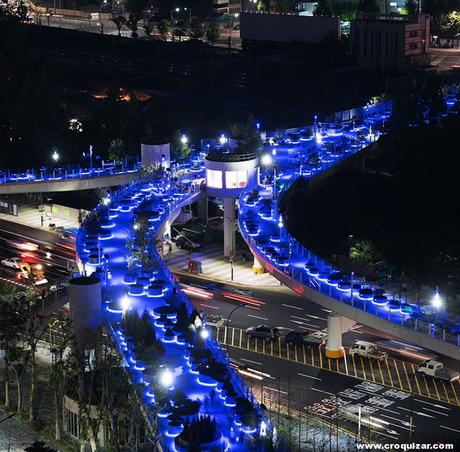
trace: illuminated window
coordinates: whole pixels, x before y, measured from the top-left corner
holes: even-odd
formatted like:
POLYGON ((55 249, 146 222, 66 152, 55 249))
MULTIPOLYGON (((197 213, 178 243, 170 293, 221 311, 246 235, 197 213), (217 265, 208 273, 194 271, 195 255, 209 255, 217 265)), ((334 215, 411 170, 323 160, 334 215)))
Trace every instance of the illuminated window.
POLYGON ((247 184, 247 171, 245 170, 241 170, 237 171, 228 171, 225 173, 226 181, 226 188, 229 189, 245 188, 247 184))
POLYGON ((226 179, 226 188, 229 189, 233 189, 238 188, 238 178, 237 171, 226 171, 225 175, 226 179))
POLYGON ((223 187, 222 178, 222 171, 218 170, 214 170, 208 169, 206 171, 207 186, 211 188, 217 188, 221 189, 223 187))

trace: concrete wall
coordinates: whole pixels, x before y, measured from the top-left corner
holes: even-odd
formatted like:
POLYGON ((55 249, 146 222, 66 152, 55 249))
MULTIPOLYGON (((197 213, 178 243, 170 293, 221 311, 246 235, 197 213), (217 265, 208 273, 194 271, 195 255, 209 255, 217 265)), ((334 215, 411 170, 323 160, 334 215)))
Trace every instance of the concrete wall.
POLYGON ((294 42, 315 44, 319 43, 331 35, 337 38, 340 36, 340 23, 338 18, 301 16, 293 15, 246 13, 240 14, 240 36, 242 40, 251 41, 265 41, 289 43, 294 42))
POLYGON ((169 168, 170 164, 170 143, 166 143, 162 144, 153 144, 155 145, 147 144, 141 144, 141 161, 143 166, 148 166, 154 164, 163 164, 163 166, 169 168))
POLYGON ((50 181, 30 182, 10 183, 0 184, 0 195, 11 194, 37 193, 50 192, 57 192, 81 190, 87 190, 128 184, 137 177, 137 171, 129 173, 95 177, 83 179, 66 179, 50 181))

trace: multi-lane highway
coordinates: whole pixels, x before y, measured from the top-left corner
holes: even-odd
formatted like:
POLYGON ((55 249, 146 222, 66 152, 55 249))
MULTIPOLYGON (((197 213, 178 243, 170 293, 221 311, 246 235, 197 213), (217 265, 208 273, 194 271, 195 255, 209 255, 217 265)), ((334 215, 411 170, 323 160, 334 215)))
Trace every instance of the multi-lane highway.
MULTIPOLYGON (((302 331, 324 331, 327 325, 327 310, 299 296, 283 286, 268 290, 256 287, 244 288, 237 285, 208 283, 201 278, 181 273, 179 278, 184 289, 197 308, 203 309, 210 314, 217 314, 225 319, 238 304, 251 303, 232 314, 228 331, 225 324, 213 330, 219 342, 224 345, 228 342, 230 358, 239 364, 265 374, 262 380, 254 380, 253 390, 261 396, 262 388, 266 406, 278 404, 279 396, 284 407, 288 404, 304 414, 308 412, 333 423, 337 414, 340 419, 340 425, 348 430, 357 431, 357 422, 349 419, 351 412, 361 405, 363 415, 372 418, 363 421, 366 436, 370 426, 372 438, 378 437, 383 440, 409 441, 411 405, 413 416, 412 441, 423 442, 444 441, 460 444, 460 431, 455 418, 460 414, 460 383, 456 381, 452 383, 414 376, 416 365, 422 361, 433 356, 431 352, 401 342, 389 336, 358 324, 344 335, 343 342, 346 349, 357 340, 367 340, 378 344, 380 348, 388 353, 388 359, 381 362, 347 356, 340 360, 330 360, 326 358, 323 347, 296 347, 283 344, 282 335, 291 329, 302 331), (247 338, 244 331, 247 327, 262 324, 279 327, 281 335, 275 342, 247 338)), ((458 363, 443 356, 442 361, 458 369, 458 363)))
MULTIPOLYGON (((43 268, 44 274, 50 284, 54 284, 68 278, 69 272, 75 264, 75 245, 72 241, 59 238, 57 233, 42 229, 38 229, 14 222, 4 220, 0 220, 0 260, 13 257, 17 257, 33 266, 40 264, 43 268)), ((16 272, 9 270, 0 264, 0 276, 12 282, 18 282, 16 272)), ((26 281, 22 280, 20 284, 31 285, 26 281)))

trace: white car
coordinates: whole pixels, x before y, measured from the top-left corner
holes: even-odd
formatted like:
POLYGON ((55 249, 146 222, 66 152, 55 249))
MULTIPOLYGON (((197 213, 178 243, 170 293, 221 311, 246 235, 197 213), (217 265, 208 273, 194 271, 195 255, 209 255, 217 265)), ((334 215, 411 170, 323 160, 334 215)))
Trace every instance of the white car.
POLYGON ((24 270, 28 271, 27 266, 20 258, 6 258, 1 261, 2 265, 10 268, 24 270))

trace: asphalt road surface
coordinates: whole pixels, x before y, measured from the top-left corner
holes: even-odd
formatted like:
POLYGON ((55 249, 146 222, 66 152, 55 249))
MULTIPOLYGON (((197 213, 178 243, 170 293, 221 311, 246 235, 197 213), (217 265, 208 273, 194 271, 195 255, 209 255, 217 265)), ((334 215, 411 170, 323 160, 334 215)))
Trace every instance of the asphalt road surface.
MULTIPOLYGON (((69 271, 75 263, 75 245, 70 241, 60 239, 56 233, 42 229, 39 229, 4 220, 0 220, 0 259, 12 257, 19 257, 30 264, 40 264, 43 266, 46 279, 52 284, 61 281, 69 276, 69 271)), ((15 272, 8 269, 0 265, 0 276, 9 280, 16 281, 15 272)))
MULTIPOLYGON (((230 284, 206 286, 207 282, 194 276, 180 274, 180 282, 196 307, 226 319, 232 310, 241 303, 250 301, 251 305, 236 310, 231 316, 229 334, 229 355, 233 362, 265 374, 262 380, 253 380, 253 390, 264 395, 264 403, 273 415, 280 396, 282 404, 292 406, 304 413, 311 412, 334 424, 338 415, 340 426, 357 433, 357 422, 346 415, 358 405, 362 406, 363 420, 361 433, 364 439, 371 437, 390 442, 450 442, 460 446, 460 405, 458 401, 460 390, 460 382, 446 383, 413 377, 412 373, 418 363, 434 355, 430 352, 397 340, 386 334, 358 325, 343 335, 343 346, 348 347, 358 340, 366 340, 376 343, 389 355, 388 362, 396 364, 397 369, 364 360, 355 362, 347 357, 348 367, 346 375, 342 364, 324 357, 324 350, 307 349, 303 356, 300 350, 281 350, 282 339, 274 348, 269 342, 249 343, 243 334, 246 327, 263 324, 279 327, 281 335, 292 329, 303 331, 327 331, 327 311, 284 287, 266 289, 254 287, 246 288, 230 284), (410 435, 410 418, 411 408, 413 413, 412 430, 410 435)), ((439 358, 451 367, 458 368, 460 364, 446 357, 439 358)), ((225 346, 224 325, 217 334, 219 341, 225 346)))

